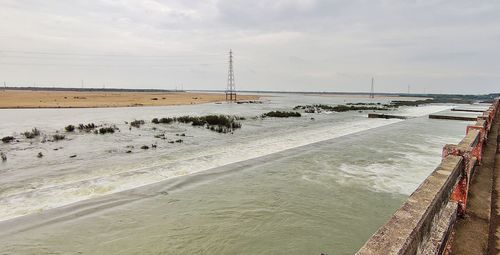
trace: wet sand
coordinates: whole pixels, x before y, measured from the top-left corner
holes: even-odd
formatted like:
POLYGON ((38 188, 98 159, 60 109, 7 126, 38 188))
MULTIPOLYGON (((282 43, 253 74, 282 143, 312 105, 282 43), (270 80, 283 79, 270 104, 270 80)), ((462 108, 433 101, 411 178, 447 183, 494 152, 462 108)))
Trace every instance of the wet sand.
MULTIPOLYGON (((42 91, 20 90, 0 90, 0 108, 6 109, 9 108, 94 108, 117 107, 156 106, 179 105, 198 104, 225 101, 225 94, 221 93, 179 92, 90 92, 68 91, 42 91)), ((238 100, 257 100, 260 96, 250 95, 238 95, 238 100)))

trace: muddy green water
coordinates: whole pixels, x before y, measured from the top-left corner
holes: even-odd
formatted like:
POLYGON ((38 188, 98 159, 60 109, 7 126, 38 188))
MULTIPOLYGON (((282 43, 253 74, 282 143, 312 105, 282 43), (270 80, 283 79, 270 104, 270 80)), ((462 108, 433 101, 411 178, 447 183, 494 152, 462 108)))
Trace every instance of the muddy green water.
POLYGON ((467 122, 436 121, 421 117, 299 147, 236 163, 121 193, 112 194, 80 206, 66 208, 56 212, 38 214, 2 225, 4 234, 0 236, 0 254, 321 254, 353 254, 380 225, 384 223, 420 183, 439 163, 441 148, 446 143, 457 143, 463 136, 467 122), (13 227, 10 231, 4 227, 13 227))

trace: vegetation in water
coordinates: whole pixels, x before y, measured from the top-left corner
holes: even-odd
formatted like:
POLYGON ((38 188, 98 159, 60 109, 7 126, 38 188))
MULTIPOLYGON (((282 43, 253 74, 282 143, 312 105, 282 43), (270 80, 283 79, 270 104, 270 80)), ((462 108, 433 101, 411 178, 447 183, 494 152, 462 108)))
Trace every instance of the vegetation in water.
POLYGON ((262 115, 263 118, 268 117, 285 118, 294 117, 301 117, 301 115, 299 112, 295 112, 291 111, 290 112, 284 111, 273 111, 266 113, 262 114, 262 115))
POLYGON ((65 127, 66 132, 74 132, 75 128, 75 126, 73 125, 69 125, 65 127))
POLYGON ((154 136, 155 138, 164 139, 162 140, 166 139, 166 138, 165 134, 158 134, 154 136))
MULTIPOLYGON (((115 126, 112 126, 108 127, 103 127, 99 128, 98 133, 101 134, 106 134, 111 133, 109 134, 115 133, 116 130, 120 130, 115 126)), ((95 133, 97 133, 96 131, 95 133)))
POLYGON ((173 118, 163 118, 157 119, 159 118, 155 118, 150 121, 154 124, 169 124, 175 121, 174 120, 173 118))
POLYGON ((36 137, 40 136, 41 132, 36 128, 34 128, 30 131, 26 131, 22 133, 27 139, 32 139, 36 137))
POLYGON ((3 137, 2 140, 3 143, 9 143, 15 140, 16 139, 12 136, 5 136, 7 137, 3 137))
POLYGON ((398 96, 403 97, 424 97, 428 99, 413 101, 391 101, 395 104, 402 104, 410 106, 415 106, 432 103, 450 103, 465 104, 469 104, 477 102, 482 102, 489 103, 493 102, 494 99, 500 95, 499 93, 491 93, 493 94, 475 95, 471 95, 449 94, 402 94, 398 96), (411 104, 407 102, 416 102, 416 104, 411 104))
POLYGON ((420 100, 413 101, 409 101, 395 100, 391 101, 391 105, 395 107, 404 106, 418 106, 427 104, 440 103, 448 103, 465 104, 469 104, 473 103, 478 100, 473 97, 469 97, 458 95, 454 97, 453 96, 441 95, 436 95, 431 98, 420 100))
POLYGON ((391 105, 395 106, 393 107, 408 106, 417 106, 421 105, 435 103, 439 103, 433 99, 426 99, 424 100, 409 101, 405 101, 395 100, 391 101, 391 105))
POLYGON ((247 101, 238 101, 235 103, 240 104, 260 104, 264 103, 261 101, 249 100, 247 101))
POLYGON ((78 126, 78 130, 81 131, 86 132, 90 132, 96 128, 96 125, 93 123, 90 123, 86 124, 79 124, 78 126))
POLYGON ((173 122, 175 120, 172 118, 161 118, 159 121, 159 123, 164 124, 169 124, 173 122))
POLYGON ((140 128, 140 126, 145 124, 145 121, 143 120, 135 120, 131 122, 130 121, 130 126, 138 128, 140 128))
POLYGON ((236 129, 241 128, 241 123, 237 121, 238 117, 233 116, 221 115, 192 116, 191 116, 185 115, 187 116, 183 116, 172 118, 160 118, 162 119, 154 118, 151 123, 158 124, 169 124, 175 122, 187 124, 191 124, 193 126, 203 126, 210 130, 215 131, 221 133, 228 133, 233 131, 236 129))
POLYGON ((322 104, 308 105, 299 105, 293 108, 296 110, 303 110, 307 113, 320 113, 324 111, 335 112, 359 111, 368 110, 380 110, 385 111, 395 107, 394 106, 388 105, 375 104, 375 103, 371 104, 357 103, 355 104, 351 103, 346 105, 334 105, 334 106, 322 104))
POLYGON ((56 141, 64 140, 65 138, 65 136, 60 134, 54 134, 53 136, 53 140, 56 141))

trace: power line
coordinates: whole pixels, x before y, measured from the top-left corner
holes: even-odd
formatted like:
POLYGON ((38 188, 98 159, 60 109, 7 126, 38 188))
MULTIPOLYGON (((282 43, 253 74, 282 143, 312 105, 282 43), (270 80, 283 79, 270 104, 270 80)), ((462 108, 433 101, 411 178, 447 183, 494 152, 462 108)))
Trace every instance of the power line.
POLYGON ((51 55, 43 56, 36 55, 34 56, 26 56, 22 55, 18 56, 14 55, 3 55, 1 59, 8 60, 16 60, 20 59, 25 60, 43 60, 66 61, 86 61, 84 62, 93 61, 128 61, 155 62, 160 62, 164 61, 169 62, 191 62, 195 61, 218 60, 223 60, 223 58, 206 57, 202 58, 159 58, 161 57, 155 58, 138 58, 130 57, 132 58, 125 57, 117 59, 118 58, 108 58, 92 57, 70 56, 49 56, 51 55))
POLYGON ((0 50, 0 53, 14 54, 33 55, 43 55, 66 56, 72 56, 95 57, 124 57, 147 58, 182 58, 191 57, 214 56, 223 56, 223 53, 203 53, 193 54, 171 55, 144 55, 122 54, 100 54, 92 53, 88 54, 84 53, 57 52, 41 51, 28 51, 6 50, 0 50))
POLYGON ((29 66, 62 66, 66 67, 70 66, 77 67, 188 67, 203 66, 207 66, 224 65, 227 63, 201 63, 195 64, 197 63, 189 64, 170 64, 172 65, 166 64, 162 65, 154 64, 155 65, 147 64, 140 65, 134 64, 108 64, 104 65, 100 64, 82 64, 60 63, 34 63, 4 62, 0 62, 0 65, 4 65, 29 66))

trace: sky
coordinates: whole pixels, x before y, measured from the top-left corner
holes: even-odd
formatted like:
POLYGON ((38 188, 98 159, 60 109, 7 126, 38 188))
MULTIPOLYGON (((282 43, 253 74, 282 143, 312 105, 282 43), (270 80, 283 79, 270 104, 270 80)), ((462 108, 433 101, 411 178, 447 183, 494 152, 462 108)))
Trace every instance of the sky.
POLYGON ((104 87, 109 88, 212 89, 223 90, 227 87, 228 53, 231 48, 234 52, 234 67, 237 90, 254 90, 368 92, 374 76, 376 92, 445 93, 470 93, 475 94, 500 92, 500 1, 426 0, 220 0, 0 0, 0 82, 5 81, 8 86, 104 87))

